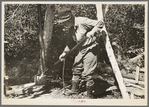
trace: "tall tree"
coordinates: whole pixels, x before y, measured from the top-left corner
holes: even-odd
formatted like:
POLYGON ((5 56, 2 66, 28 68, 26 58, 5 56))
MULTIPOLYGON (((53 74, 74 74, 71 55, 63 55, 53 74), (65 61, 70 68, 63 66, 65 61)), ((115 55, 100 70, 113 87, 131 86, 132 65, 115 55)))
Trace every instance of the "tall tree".
POLYGON ((40 64, 41 62, 40 67, 40 69, 43 73, 44 71, 48 66, 50 64, 48 63, 49 61, 48 57, 49 53, 48 53, 49 51, 49 47, 51 46, 49 46, 51 42, 52 36, 53 27, 54 23, 54 5, 48 4, 47 7, 45 14, 44 24, 44 28, 42 33, 42 25, 41 21, 42 23, 41 19, 42 20, 41 16, 42 18, 41 11, 41 4, 38 5, 39 15, 39 30, 40 28, 39 38, 41 47, 40 58, 40 64))

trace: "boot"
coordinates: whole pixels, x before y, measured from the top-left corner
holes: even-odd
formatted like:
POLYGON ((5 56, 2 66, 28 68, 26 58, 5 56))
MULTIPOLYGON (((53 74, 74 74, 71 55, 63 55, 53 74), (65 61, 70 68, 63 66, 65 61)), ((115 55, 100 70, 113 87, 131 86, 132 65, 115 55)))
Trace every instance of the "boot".
POLYGON ((92 99, 93 97, 93 86, 86 86, 87 93, 87 97, 88 99, 92 99))
POLYGON ((76 81, 72 80, 72 86, 71 90, 65 92, 65 95, 68 96, 74 94, 78 94, 79 86, 79 82, 81 81, 76 81))

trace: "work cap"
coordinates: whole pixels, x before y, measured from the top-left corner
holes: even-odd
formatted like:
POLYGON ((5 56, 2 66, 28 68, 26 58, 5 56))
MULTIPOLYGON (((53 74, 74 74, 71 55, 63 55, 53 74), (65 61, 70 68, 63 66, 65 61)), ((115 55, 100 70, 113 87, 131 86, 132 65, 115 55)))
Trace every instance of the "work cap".
POLYGON ((59 19, 66 19, 72 16, 71 9, 72 8, 61 8, 63 9, 58 9, 56 14, 55 17, 59 19))
POLYGON ((61 23, 65 22, 71 18, 72 17, 72 13, 70 8, 61 8, 63 9, 58 9, 56 13, 55 18, 57 21, 55 22, 60 23, 61 23))

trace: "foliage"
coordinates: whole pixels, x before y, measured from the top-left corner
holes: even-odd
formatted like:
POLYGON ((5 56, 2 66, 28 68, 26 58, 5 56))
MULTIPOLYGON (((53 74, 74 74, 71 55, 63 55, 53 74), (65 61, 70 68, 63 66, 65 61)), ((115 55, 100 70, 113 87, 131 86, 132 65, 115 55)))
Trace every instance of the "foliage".
POLYGON ((6 4, 5 7, 5 23, 4 36, 6 41, 8 41, 8 44, 5 45, 5 56, 9 58, 10 59, 14 57, 18 57, 20 54, 22 58, 26 55, 30 54, 38 47, 39 47, 38 41, 38 37, 37 33, 38 29, 38 24, 37 17, 38 19, 37 9, 37 5, 33 5, 31 4, 27 5, 23 4, 6 4))
POLYGON ((58 9, 64 8, 68 7, 66 8, 71 8, 73 15, 77 17, 79 16, 80 17, 87 17, 91 19, 97 19, 96 16, 96 6, 93 4, 59 4, 55 6, 55 11, 59 10, 58 9))
POLYGON ((131 46, 135 46, 135 48, 139 48, 144 47, 144 30, 140 29, 143 28, 144 28, 145 10, 145 9, 144 5, 140 4, 135 5, 137 4, 132 5, 128 4, 124 4, 120 5, 109 5, 109 9, 105 16, 105 20, 108 32, 112 33, 114 35, 111 37, 110 38, 115 41, 122 47, 124 51, 128 51, 128 48, 131 46))
MULTIPOLYGON (((28 61, 29 67, 33 69, 28 71, 35 73, 39 66, 39 55, 40 47, 38 35, 39 34, 38 27, 38 14, 37 10, 38 10, 37 4, 7 4, 5 5, 4 28, 4 37, 7 42, 8 40, 8 44, 5 44, 5 54, 6 66, 13 67, 13 64, 19 66, 20 66, 20 61, 25 57, 28 61), (36 62, 34 61, 36 58, 36 62)), ((133 5, 127 4, 123 5, 116 4, 112 5, 109 5, 108 11, 107 12, 104 16, 105 21, 107 30, 108 30, 111 42, 116 42, 121 48, 122 46, 122 51, 127 51, 132 49, 128 48, 133 46, 133 50, 136 49, 144 47, 144 28, 144 24, 145 6, 141 4, 133 5)), ((65 38, 68 32, 67 29, 66 30, 64 26, 60 26, 56 25, 55 24, 53 32, 52 41, 49 48, 50 48, 49 57, 49 65, 51 65, 58 60, 58 58, 65 46, 66 40, 65 38)), ((91 4, 55 4, 55 12, 59 9, 67 7, 71 8, 73 13, 76 17, 78 16, 87 17, 91 19, 96 19, 96 9, 95 5, 91 4)), ((44 21, 46 6, 45 4, 42 4, 42 22, 44 25, 44 21)), ((103 10, 104 10, 106 6, 104 4, 103 6, 103 10)), ((58 68, 62 69, 62 66, 58 68)), ((9 72, 13 71, 11 70, 11 68, 9 72)), ((17 71, 15 69, 14 73, 17 71)), ((5 69, 8 71, 8 68, 5 69)), ((70 61, 71 63, 71 59, 70 57, 70 61)))

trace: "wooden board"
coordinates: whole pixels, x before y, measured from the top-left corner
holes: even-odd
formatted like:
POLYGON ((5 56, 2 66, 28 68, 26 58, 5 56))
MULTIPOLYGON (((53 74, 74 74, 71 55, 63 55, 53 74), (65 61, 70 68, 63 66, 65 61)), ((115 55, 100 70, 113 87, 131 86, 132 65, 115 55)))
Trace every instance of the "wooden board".
MULTIPOLYGON (((111 64, 116 78, 121 92, 124 99, 129 99, 129 96, 126 90, 126 87, 125 87, 121 73, 115 58, 112 47, 111 46, 107 31, 106 32, 106 28, 104 25, 103 30, 103 34, 104 32, 106 37, 105 46, 106 50, 111 64)), ((98 20, 99 20, 103 19, 102 6, 102 4, 101 3, 97 3, 96 6, 97 10, 97 14, 98 20)))
POLYGON ((135 95, 140 96, 144 96, 145 95, 145 91, 144 90, 133 87, 127 87, 127 90, 135 95))

